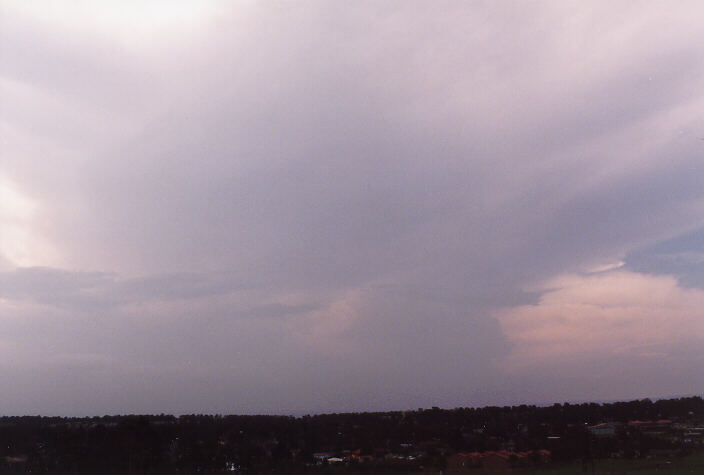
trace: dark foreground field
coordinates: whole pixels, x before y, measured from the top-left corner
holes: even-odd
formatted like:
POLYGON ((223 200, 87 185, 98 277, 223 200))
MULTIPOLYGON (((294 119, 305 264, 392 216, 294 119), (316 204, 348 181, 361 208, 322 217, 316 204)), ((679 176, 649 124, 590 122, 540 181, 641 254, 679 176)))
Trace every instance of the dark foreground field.
POLYGON ((556 465, 539 469, 514 470, 513 472, 534 475, 570 475, 574 474, 623 475, 633 474, 642 475, 670 474, 674 475, 685 474, 704 474, 704 450, 692 455, 674 460, 661 459, 629 460, 610 459, 596 460, 593 465, 578 463, 574 463, 567 465, 556 465))
MULTIPOLYGON (((356 471, 329 469, 322 469, 299 471, 274 471, 228 472, 243 475, 390 475, 452 475, 493 474, 509 473, 529 475, 585 475, 589 474, 600 475, 663 475, 704 474, 704 451, 700 451, 689 456, 673 460, 662 459, 628 460, 609 459, 595 460, 593 465, 580 463, 564 464, 556 464, 538 469, 486 470, 479 469, 460 472, 446 471, 426 471, 420 472, 385 470, 374 470, 356 471)), ((165 475, 169 473, 176 473, 180 475, 210 475, 225 472, 219 471, 180 471, 176 472, 166 471, 145 472, 133 471, 132 474, 152 475, 165 475)), ((50 475, 68 475, 87 472, 44 472, 50 475)), ((126 475, 131 472, 95 472, 95 474, 110 473, 114 475, 126 475)), ((0 474, 20 472, 6 471, 0 469, 0 474)))
POLYGON ((466 475, 490 473, 510 473, 530 475, 584 475, 588 474, 603 475, 657 475, 704 474, 704 449, 689 456, 674 460, 662 459, 641 459, 637 460, 607 459, 595 460, 593 465, 580 463, 562 464, 553 464, 546 467, 534 469, 516 469, 499 471, 484 470, 480 469, 461 472, 446 471, 442 472, 416 472, 412 473, 406 472, 383 471, 375 472, 360 472, 352 475, 428 475, 432 473, 440 473, 444 475, 466 475))

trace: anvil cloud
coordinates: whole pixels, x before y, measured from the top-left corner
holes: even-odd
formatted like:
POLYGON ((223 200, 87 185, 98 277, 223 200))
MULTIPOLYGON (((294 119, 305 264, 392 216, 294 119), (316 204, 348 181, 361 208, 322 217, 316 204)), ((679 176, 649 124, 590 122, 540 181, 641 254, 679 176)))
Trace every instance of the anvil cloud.
POLYGON ((704 383, 701 358, 704 290, 701 286, 704 218, 704 27, 697 2, 353 2, 26 2, 0 1, 0 378, 0 413, 89 414, 128 412, 249 412, 292 413, 624 398, 697 393, 704 383))

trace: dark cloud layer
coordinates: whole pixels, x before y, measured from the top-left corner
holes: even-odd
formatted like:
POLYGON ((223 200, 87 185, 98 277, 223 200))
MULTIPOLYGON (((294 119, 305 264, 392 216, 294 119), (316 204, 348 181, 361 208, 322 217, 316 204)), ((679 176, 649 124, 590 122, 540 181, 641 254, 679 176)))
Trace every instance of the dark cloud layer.
MULTIPOLYGON (((630 321, 630 314, 604 315, 596 302, 603 282, 588 273, 626 259, 626 269, 609 280, 644 297, 659 290, 695 305, 699 301, 670 280, 642 275, 675 274, 689 286, 694 270, 660 263, 658 243, 704 226, 702 86, 701 29, 695 2, 668 9, 659 4, 406 2, 338 4, 311 2, 295 5, 210 3, 74 6, 38 8, 4 1, 0 29, 0 99, 2 103, 0 196, 0 356, 8 357, 0 372, 23 389, 4 389, 1 412, 86 413, 119 412, 294 412, 396 408, 650 396, 699 390, 702 379, 682 376, 697 363, 696 345, 673 333, 668 342, 643 337, 642 343, 670 356, 666 372, 641 348, 614 355, 614 367, 657 373, 645 385, 599 368, 598 346, 566 356, 559 365, 511 366, 517 355, 537 362, 533 336, 523 330, 527 318, 545 322, 568 305, 565 294, 584 303, 571 330, 579 331, 586 318, 606 327, 611 317, 630 321), (583 376, 584 384, 568 385, 551 374, 583 376)), ((698 312, 684 307, 671 317, 700 338, 698 312)), ((575 334, 565 330, 545 347, 557 348, 575 334)))

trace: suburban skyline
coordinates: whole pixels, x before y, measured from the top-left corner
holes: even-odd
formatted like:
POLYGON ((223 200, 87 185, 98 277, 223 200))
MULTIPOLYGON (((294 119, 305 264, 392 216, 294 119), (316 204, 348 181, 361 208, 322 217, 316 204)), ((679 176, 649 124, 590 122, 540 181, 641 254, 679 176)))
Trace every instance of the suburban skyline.
POLYGON ((699 2, 416 2, 38 1, 0 0, 0 379, 0 414, 95 415, 125 413, 309 413, 628 399, 698 394, 704 391, 704 57, 704 23, 699 2))

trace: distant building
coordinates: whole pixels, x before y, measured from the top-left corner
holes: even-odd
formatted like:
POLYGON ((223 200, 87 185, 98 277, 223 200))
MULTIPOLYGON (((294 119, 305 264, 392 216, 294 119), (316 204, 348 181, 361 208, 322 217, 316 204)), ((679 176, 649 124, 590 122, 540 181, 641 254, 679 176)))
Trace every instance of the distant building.
POLYGON ((605 422, 607 423, 596 424, 587 428, 589 432, 593 435, 602 437, 606 437, 615 436, 621 424, 614 422, 605 422))
POLYGON ((320 464, 327 461, 330 458, 334 456, 334 454, 327 452, 316 452, 318 453, 313 453, 313 458, 316 462, 316 463, 320 464))
POLYGON ((652 435, 661 435, 665 434, 673 428, 673 421, 664 419, 661 420, 653 421, 650 420, 642 421, 637 420, 628 422, 628 428, 635 429, 644 433, 652 435))
POLYGON ((629 421, 628 424, 629 427, 637 428, 645 430, 656 429, 667 429, 671 427, 673 423, 673 421, 665 419, 655 421, 649 420, 641 421, 639 420, 629 421))
POLYGON ((481 453, 477 452, 470 453, 458 453, 448 457, 446 463, 446 467, 448 471, 462 471, 481 467, 481 453))
MULTIPOLYGON (((26 455, 19 455, 15 456, 6 456, 4 457, 4 468, 9 470, 10 473, 16 472, 18 473, 26 471, 26 467, 28 458, 26 455)), ((5 470, 0 468, 0 471, 3 473, 7 473, 5 470)), ((3 465, 0 463, 1 468, 3 465)))

